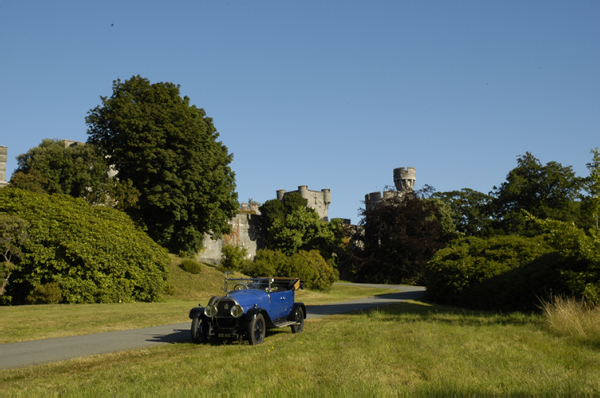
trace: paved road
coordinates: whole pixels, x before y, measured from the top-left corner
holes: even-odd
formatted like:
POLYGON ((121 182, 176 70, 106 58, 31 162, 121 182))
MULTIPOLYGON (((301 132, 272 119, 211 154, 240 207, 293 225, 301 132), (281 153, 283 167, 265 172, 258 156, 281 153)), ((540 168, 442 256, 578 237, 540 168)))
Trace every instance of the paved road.
MULTIPOLYGON (((16 343, 0 344, 0 369, 12 368, 63 360, 84 356, 95 355, 147 347, 159 344, 168 344, 190 342, 190 322, 138 329, 33 341, 16 343)), ((422 287, 395 285, 379 285, 359 284, 368 287, 385 287, 399 290, 399 292, 375 297, 318 306, 307 306, 307 318, 312 318, 367 309, 421 297, 426 289, 422 287)))

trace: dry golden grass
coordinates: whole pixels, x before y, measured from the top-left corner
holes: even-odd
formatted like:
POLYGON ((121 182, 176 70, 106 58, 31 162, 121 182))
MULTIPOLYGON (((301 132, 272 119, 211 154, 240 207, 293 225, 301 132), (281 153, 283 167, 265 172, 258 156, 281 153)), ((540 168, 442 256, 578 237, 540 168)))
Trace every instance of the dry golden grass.
POLYGON ((554 297, 551 302, 543 302, 542 309, 545 316, 545 321, 547 328, 558 335, 572 338, 579 341, 596 344, 600 344, 600 306, 595 306, 586 302, 567 297, 554 297))

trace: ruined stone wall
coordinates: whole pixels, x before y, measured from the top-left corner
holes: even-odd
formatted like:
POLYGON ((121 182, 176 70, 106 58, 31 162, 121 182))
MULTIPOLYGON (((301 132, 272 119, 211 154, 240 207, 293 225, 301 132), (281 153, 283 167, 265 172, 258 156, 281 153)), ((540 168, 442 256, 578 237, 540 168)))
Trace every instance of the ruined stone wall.
POLYGON ((254 259, 256 255, 257 250, 265 246, 259 233, 259 214, 238 213, 230 222, 232 229, 231 233, 223 236, 223 238, 215 240, 206 235, 203 243, 204 249, 197 254, 197 260, 218 265, 221 259, 221 250, 224 244, 229 244, 246 248, 248 252, 248 259, 254 259))

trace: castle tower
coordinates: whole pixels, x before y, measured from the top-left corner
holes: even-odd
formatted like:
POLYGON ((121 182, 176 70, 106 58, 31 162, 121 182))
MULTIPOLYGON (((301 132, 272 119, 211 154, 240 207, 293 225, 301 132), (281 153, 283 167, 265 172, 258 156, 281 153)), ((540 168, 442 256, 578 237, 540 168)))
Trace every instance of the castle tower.
POLYGON ((7 154, 7 147, 5 146, 0 146, 0 187, 3 187, 7 185, 6 176, 7 154))
MULTIPOLYGON (((402 195, 405 193, 413 191, 414 189, 416 178, 416 171, 414 167, 401 167, 393 170, 394 183, 397 190, 398 195, 402 195)), ((391 190, 389 191, 384 191, 382 196, 382 192, 373 192, 365 195, 365 210, 369 211, 377 206, 381 201, 396 195, 396 191, 391 190)))
POLYGON ((287 192, 287 191, 283 189, 277 190, 277 199, 281 201, 287 195, 294 192, 300 194, 303 198, 307 200, 307 205, 315 210, 322 220, 328 221, 328 208, 331 202, 331 189, 323 189, 320 191, 309 190, 307 185, 300 185, 296 191, 287 192))
POLYGON ((394 183, 398 192, 401 193, 412 191, 414 190, 415 183, 416 179, 416 171, 414 167, 409 167, 405 168, 401 167, 393 170, 394 183))

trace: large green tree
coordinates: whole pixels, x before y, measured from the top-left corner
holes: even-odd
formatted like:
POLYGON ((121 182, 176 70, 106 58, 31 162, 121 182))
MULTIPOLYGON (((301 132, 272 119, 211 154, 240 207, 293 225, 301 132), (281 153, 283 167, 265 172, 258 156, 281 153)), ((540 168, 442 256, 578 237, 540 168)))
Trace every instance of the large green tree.
POLYGON ((308 201, 299 194, 294 192, 285 196, 283 201, 275 199, 266 202, 260 207, 261 215, 261 228, 264 234, 266 247, 273 250, 279 250, 288 255, 292 255, 301 250, 309 251, 318 250, 325 258, 330 258, 343 241, 344 232, 340 222, 335 220, 329 222, 321 220, 315 210, 307 206, 308 201))
POLYGON ((599 148, 591 149, 592 161, 586 164, 589 171, 590 175, 584 179, 583 187, 588 194, 584 199, 585 207, 589 209, 592 214, 593 223, 597 233, 599 229, 599 221, 598 223, 600 208, 600 155, 599 148))
POLYGON ((18 166, 11 180, 13 187, 52 194, 57 193, 67 194, 71 196, 85 198, 92 192, 97 192, 103 190, 109 179, 108 174, 108 165, 96 146, 91 145, 77 144, 70 144, 64 140, 50 139, 44 139, 37 147, 31 148, 28 152, 17 157, 18 166))
POLYGON ((438 198, 451 207, 451 216, 458 233, 468 236, 476 236, 481 234, 490 228, 492 220, 489 213, 489 204, 492 198, 491 196, 468 188, 464 188, 459 191, 441 192, 432 193, 432 198, 438 198))
POLYGON ((358 246, 362 248, 362 252, 358 255, 363 258, 362 264, 358 267, 357 277, 359 281, 381 283, 423 283, 425 266, 434 253, 445 246, 446 236, 440 214, 440 207, 434 200, 423 199, 424 192, 412 192, 407 194, 390 196, 384 200, 375 207, 363 212, 363 218, 361 224, 363 228, 362 233, 357 236, 358 246))
POLYGON ((89 142, 98 146, 110 164, 115 166, 120 179, 131 180, 134 187, 141 193, 137 208, 128 210, 131 216, 146 229, 152 238, 172 252, 194 252, 201 248, 205 232, 217 237, 230 231, 228 221, 239 206, 235 189, 235 176, 229 165, 233 159, 226 146, 218 140, 219 135, 212 121, 202 109, 190 104, 190 98, 180 96, 179 86, 172 83, 153 83, 139 75, 125 81, 117 80, 113 82, 113 94, 109 97, 101 97, 102 104, 89 111, 86 121, 88 126, 89 142))
POLYGON ((492 193, 493 199, 491 203, 493 213, 498 227, 508 233, 527 233, 526 218, 523 214, 522 209, 537 217, 543 219, 549 218, 562 221, 577 221, 579 217, 579 203, 575 201, 581 188, 581 181, 575 176, 571 166, 563 166, 559 163, 552 161, 544 165, 530 153, 524 155, 517 158, 518 165, 508 173, 506 180, 500 187, 495 187, 492 193))

